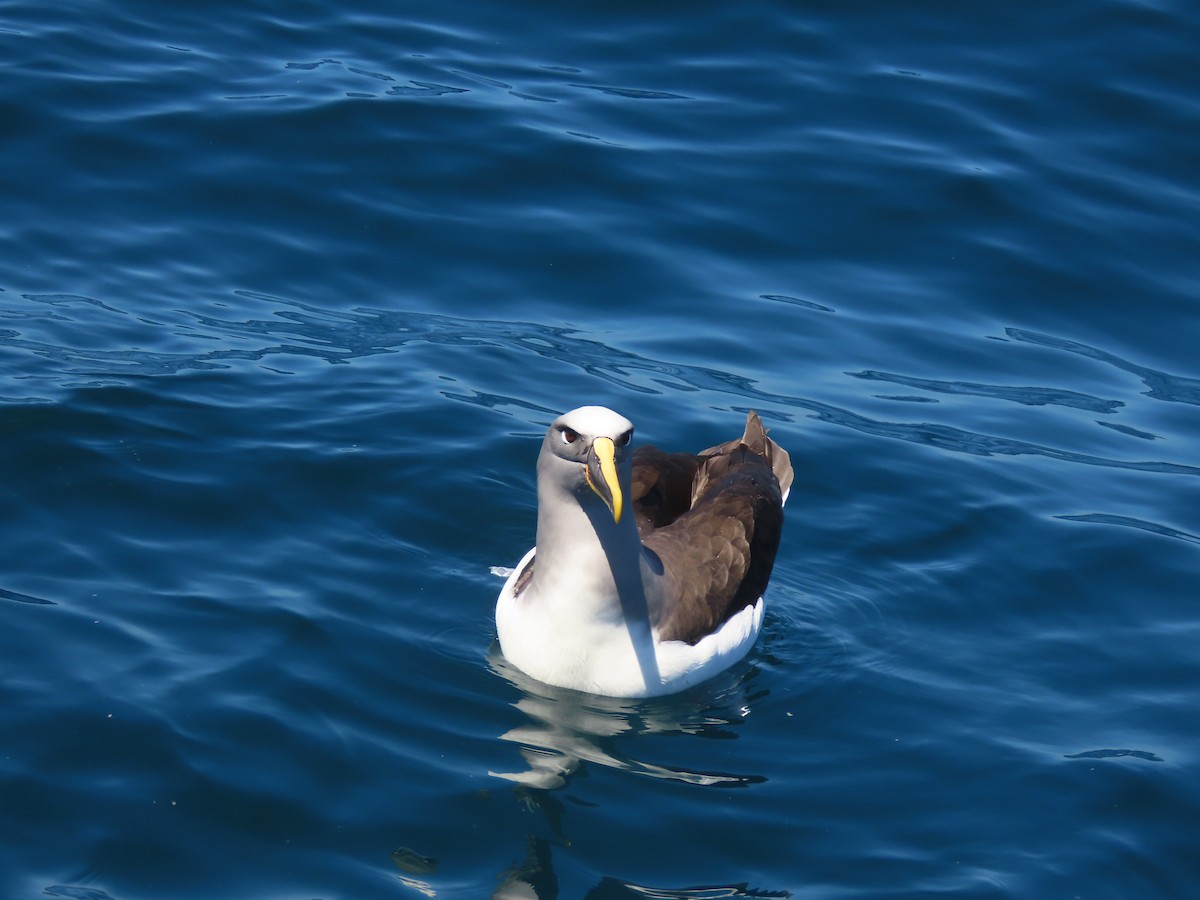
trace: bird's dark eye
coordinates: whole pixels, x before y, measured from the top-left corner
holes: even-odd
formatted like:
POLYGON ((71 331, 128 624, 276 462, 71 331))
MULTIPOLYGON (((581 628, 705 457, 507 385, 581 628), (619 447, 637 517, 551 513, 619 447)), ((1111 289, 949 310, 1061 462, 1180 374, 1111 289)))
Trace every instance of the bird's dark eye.
POLYGON ((619 436, 615 442, 617 446, 622 447, 626 446, 629 444, 632 437, 632 430, 625 432, 619 436))
POLYGON ((564 444, 571 444, 578 440, 579 436, 577 432, 567 427, 564 426, 560 428, 560 434, 564 444))

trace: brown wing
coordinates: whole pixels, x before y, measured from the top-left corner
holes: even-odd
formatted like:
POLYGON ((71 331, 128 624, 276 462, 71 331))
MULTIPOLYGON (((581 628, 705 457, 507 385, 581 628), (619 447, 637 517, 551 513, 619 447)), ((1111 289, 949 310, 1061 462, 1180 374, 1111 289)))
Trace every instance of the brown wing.
POLYGON ((698 455, 687 509, 643 536, 644 545, 660 557, 666 577, 667 601, 659 612, 657 624, 661 639, 695 643, 740 610, 756 602, 766 588, 780 540, 783 518, 781 482, 790 487, 792 472, 787 452, 767 438, 757 414, 749 413, 744 436, 698 455))
POLYGON ((696 473, 701 461, 696 455, 681 453, 668 454, 651 445, 640 447, 635 451, 632 464, 631 497, 639 531, 643 538, 651 531, 668 525, 691 507, 692 491, 696 473))

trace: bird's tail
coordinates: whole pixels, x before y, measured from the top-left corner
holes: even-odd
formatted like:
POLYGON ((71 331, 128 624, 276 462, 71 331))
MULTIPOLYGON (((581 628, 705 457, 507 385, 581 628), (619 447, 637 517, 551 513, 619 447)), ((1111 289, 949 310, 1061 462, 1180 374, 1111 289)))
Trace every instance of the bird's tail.
POLYGON ((769 438, 757 412, 751 411, 747 415, 746 426, 740 443, 767 461, 779 482, 783 497, 786 501, 794 476, 788 452, 777 443, 769 438))
MULTIPOLYGON (((746 425, 742 437, 708 449, 698 455, 716 463, 715 457, 738 455, 739 450, 753 454, 761 458, 769 465, 779 484, 782 498, 786 501, 794 476, 788 452, 769 437, 757 413, 751 410, 747 416, 746 425)), ((697 474, 693 487, 693 502, 704 490, 715 473, 710 464, 702 464, 697 474)))

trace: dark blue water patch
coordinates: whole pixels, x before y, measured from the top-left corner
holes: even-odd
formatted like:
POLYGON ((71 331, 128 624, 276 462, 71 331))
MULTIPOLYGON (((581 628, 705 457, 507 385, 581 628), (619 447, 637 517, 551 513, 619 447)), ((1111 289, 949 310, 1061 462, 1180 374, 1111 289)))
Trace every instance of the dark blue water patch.
POLYGON ((1154 440, 1161 439, 1161 436, 1142 431, 1127 425, 1123 425, 1119 423, 1106 422, 1098 420, 1096 424, 1106 427, 1127 435, 1138 438, 1148 440, 1154 440))
POLYGON ((880 399, 898 402, 915 403, 937 403, 938 401, 934 398, 909 395, 875 395, 880 399))
POLYGON ((646 100, 687 100, 692 98, 668 92, 626 87, 619 87, 608 85, 575 84, 574 87, 597 91, 625 99, 646 100))
POLYGON ((66 885, 51 885, 43 890, 43 895, 58 898, 66 898, 66 900, 115 900, 104 891, 92 888, 66 885))
POLYGON ((9 600, 15 602, 37 605, 55 605, 54 601, 3 589, 0 589, 0 599, 9 600))
POLYGON ((757 898, 784 898, 792 896, 790 892, 782 891, 759 890, 744 883, 728 885, 707 885, 691 887, 670 888, 621 882, 612 878, 604 878, 586 894, 585 900, 627 900, 646 896, 661 897, 667 900, 682 900, 732 897, 757 898))
POLYGON ((1160 757, 1148 751, 1125 749, 1099 749, 1101 750, 1083 751, 1078 753, 1064 755, 1069 759, 1112 759, 1127 758, 1138 759, 1153 762, 1163 762, 1160 757))
POLYGON ((817 302, 805 299, 776 294, 762 294, 762 299, 789 304, 812 310, 824 312, 834 312, 834 310, 817 302))

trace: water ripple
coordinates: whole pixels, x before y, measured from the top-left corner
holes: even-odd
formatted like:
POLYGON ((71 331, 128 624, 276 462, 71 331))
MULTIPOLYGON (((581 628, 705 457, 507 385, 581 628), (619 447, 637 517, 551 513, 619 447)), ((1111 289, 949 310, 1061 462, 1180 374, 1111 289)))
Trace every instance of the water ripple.
POLYGON ((1108 525, 1113 525, 1132 528, 1193 543, 1200 544, 1200 537, 1174 528, 1128 516, 1109 514, 1093 513, 1077 515, 1060 515, 1056 517, 1063 520, 1108 525))
POLYGON ((1072 759, 1099 759, 1132 758, 1153 762, 1163 762, 1162 758, 1152 752, 1128 749, 1100 749, 1098 750, 1086 751, 1073 754, 1065 754, 1063 758, 1072 759))
POLYGON ((1102 399, 1078 392, 1049 388, 992 385, 919 378, 877 371, 866 370, 846 373, 852 377, 913 387, 936 393, 970 395, 1005 400, 1028 406, 1056 405, 1087 410, 1104 414, 1114 413, 1125 404, 1119 401, 1102 399))
POLYGON ((58 898, 65 898, 65 900, 115 900, 112 896, 104 891, 99 889, 87 887, 64 885, 54 885, 46 887, 43 891, 44 896, 58 898))
POLYGON ((54 601, 0 588, 0 599, 4 599, 16 602, 35 605, 56 605, 54 601))
POLYGON ((1139 377, 1149 389, 1146 395, 1157 400, 1195 405, 1200 405, 1200 379, 1173 375, 1125 360, 1112 353, 1072 340, 1050 336, 1016 328, 1007 328, 1005 333, 1016 340, 1036 345, 1062 350, 1102 362, 1139 377))
POLYGON ((751 712, 745 682, 749 680, 745 666, 731 671, 699 692, 686 693, 664 700, 634 701, 588 695, 541 684, 515 668, 493 646, 488 662, 494 672, 512 683, 522 694, 514 705, 526 719, 499 737, 518 745, 527 770, 488 773, 526 787, 544 790, 562 788, 587 762, 637 775, 707 787, 743 787, 766 780, 760 775, 697 770, 648 762, 631 757, 623 748, 639 735, 685 733, 710 738, 733 739, 737 734, 727 726, 736 726, 751 712))
MULTIPOLYGON (((237 320, 184 310, 177 312, 192 324, 175 325, 175 335, 205 342, 256 339, 257 345, 242 349, 221 348, 199 353, 169 353, 130 349, 106 350, 71 347, 23 338, 15 328, 0 336, 0 347, 18 348, 64 365, 66 374, 99 378, 171 374, 190 369, 220 369, 241 361, 260 362, 274 356, 311 357, 335 364, 396 352, 413 343, 466 348, 491 347, 532 354, 549 361, 565 364, 626 390, 649 395, 672 391, 704 391, 736 397, 739 403, 804 411, 819 420, 867 434, 975 456, 1033 456, 1084 465, 1170 475, 1200 475, 1200 466, 1167 461, 1117 459, 931 422, 904 422, 881 419, 818 400, 765 390, 753 378, 707 366, 676 363, 641 355, 582 335, 581 329, 510 320, 468 319, 436 314, 365 309, 339 311, 243 290, 239 295, 277 307, 271 318, 237 320)), ((1122 404, 1078 392, 1036 387, 1011 387, 915 378, 873 371, 854 373, 859 379, 891 381, 930 390, 995 397, 1027 405, 1059 405, 1113 414, 1122 404)), ((1085 355, 1138 375, 1152 388, 1146 395, 1160 401, 1200 403, 1200 380, 1170 375, 1122 360, 1113 354, 1072 341, 1053 338, 1014 328, 1006 331, 1013 339, 1085 355)), ((496 408, 509 406, 529 408, 526 400, 494 392, 467 394, 447 390, 445 397, 496 408)), ((89 297, 27 297, 60 309, 77 302, 108 312, 121 312, 89 297)))
POLYGON ((600 92, 601 93, 628 99, 643 100, 687 100, 692 98, 682 95, 662 91, 606 85, 576 83, 571 85, 573 87, 600 92))

